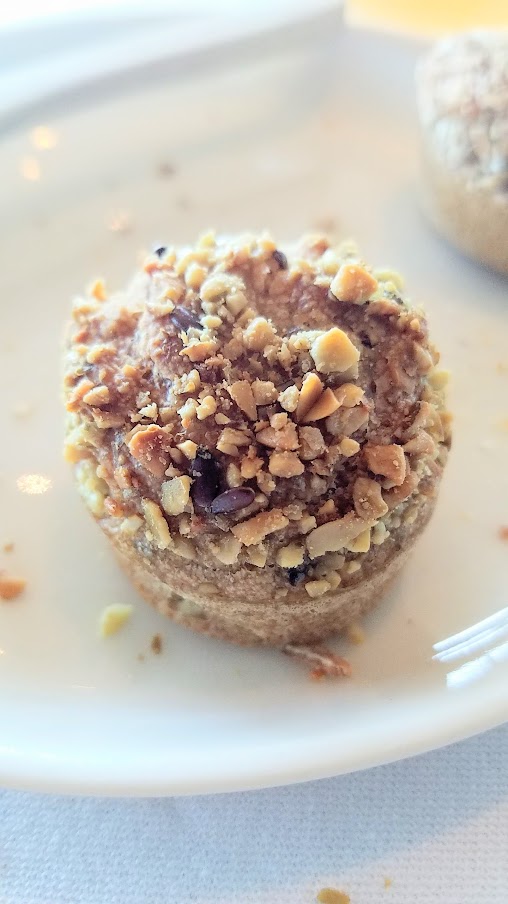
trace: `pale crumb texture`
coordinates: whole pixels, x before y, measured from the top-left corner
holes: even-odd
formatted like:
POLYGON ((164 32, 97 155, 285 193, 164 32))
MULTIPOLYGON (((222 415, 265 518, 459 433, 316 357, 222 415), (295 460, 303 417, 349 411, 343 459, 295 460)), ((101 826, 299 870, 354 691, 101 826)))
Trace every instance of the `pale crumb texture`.
POLYGON ((6 601, 10 601, 18 598, 24 591, 27 583, 25 579, 4 572, 0 572, 0 599, 6 601))
POLYGON ((101 637, 106 638, 116 634, 126 623, 132 617, 133 606, 126 604, 111 604, 104 609, 100 616, 99 627, 101 637))
POLYGON ((66 350, 64 388, 68 422, 66 451, 86 505, 111 540, 139 589, 163 612, 191 627, 248 642, 283 644, 293 638, 318 640, 362 615, 389 570, 429 519, 450 444, 450 419, 445 407, 444 382, 436 370, 440 357, 429 339, 426 316, 403 297, 399 274, 371 270, 351 241, 334 246, 326 236, 304 236, 296 245, 281 247, 267 234, 219 238, 208 232, 191 247, 158 246, 125 292, 109 291, 99 279, 74 303, 66 350), (182 599, 196 604, 192 615, 182 599))
POLYGON ((327 887, 320 890, 315 898, 319 904, 350 904, 350 897, 345 893, 336 889, 327 887))

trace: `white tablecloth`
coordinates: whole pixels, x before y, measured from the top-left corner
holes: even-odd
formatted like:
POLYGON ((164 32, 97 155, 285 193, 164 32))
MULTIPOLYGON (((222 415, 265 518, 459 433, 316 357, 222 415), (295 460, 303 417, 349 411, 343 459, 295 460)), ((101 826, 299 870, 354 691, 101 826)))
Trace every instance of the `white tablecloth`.
POLYGON ((412 760, 330 780, 267 791, 196 798, 133 800, 60 798, 8 791, 0 792, 0 904, 210 904, 314 904, 317 890, 328 885, 348 893, 354 904, 508 904, 508 725, 474 739, 412 760), (393 882, 385 889, 384 878, 393 882))

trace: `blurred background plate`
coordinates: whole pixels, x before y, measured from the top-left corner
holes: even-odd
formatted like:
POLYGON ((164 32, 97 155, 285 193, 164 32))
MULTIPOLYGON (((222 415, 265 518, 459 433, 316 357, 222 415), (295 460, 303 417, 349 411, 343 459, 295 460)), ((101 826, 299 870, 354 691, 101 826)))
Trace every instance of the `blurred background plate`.
POLYGON ((502 722, 508 715, 508 589, 507 548, 498 531, 508 521, 508 387, 506 282, 464 260, 442 243, 421 220, 416 199, 417 153, 413 105, 414 46, 397 39, 343 29, 337 10, 327 9, 303 22, 272 28, 197 52, 164 58, 107 79, 87 80, 87 90, 63 90, 5 113, 0 151, 2 182, 0 271, 2 275, 0 353, 2 400, 0 566, 28 577, 26 595, 0 607, 0 782, 17 786, 87 793, 154 794, 221 791, 309 779, 365 767, 436 747, 502 722), (162 619, 141 602, 119 572, 101 535, 82 507, 61 457, 60 339, 72 296, 99 274, 115 289, 127 280, 142 250, 157 242, 186 242, 211 225, 222 231, 269 228, 281 242, 309 229, 356 236, 368 261, 404 271, 410 295, 427 305, 433 334, 453 375, 451 402, 456 415, 455 443, 436 514, 409 566, 382 608, 366 621, 366 642, 355 648, 340 640, 336 647, 353 662, 354 677, 350 681, 314 683, 290 661, 273 651, 240 650, 187 632, 162 619), (133 602, 136 611, 126 629, 106 642, 98 639, 98 615, 111 602, 133 602), (163 637, 163 653, 155 657, 149 646, 155 632, 163 637), (14 552, 1 551, 12 540, 14 552))

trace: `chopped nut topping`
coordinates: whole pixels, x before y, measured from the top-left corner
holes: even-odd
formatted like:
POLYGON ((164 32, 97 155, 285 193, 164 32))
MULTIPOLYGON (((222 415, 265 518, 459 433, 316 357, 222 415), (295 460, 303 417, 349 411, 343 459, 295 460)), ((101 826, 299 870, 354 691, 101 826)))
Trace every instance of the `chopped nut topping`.
POLYGON ((334 391, 336 398, 340 405, 349 408, 355 407, 364 397, 364 391, 357 385, 349 383, 345 383, 334 391))
POLYGON ((327 581, 323 579, 307 581, 305 585, 305 589, 309 596, 313 598, 319 597, 323 595, 331 589, 331 584, 327 581))
POLYGON ((267 559, 267 551, 265 547, 260 543, 259 545, 248 547, 246 551, 247 558, 249 563, 257 567, 262 568, 265 566, 267 559))
POLYGON ((202 399, 200 403, 196 409, 196 415, 198 420, 204 420, 212 415, 216 412, 217 408, 217 404, 215 399, 212 395, 207 395, 202 399))
POLYGON ((277 430, 272 427, 266 427, 257 433, 257 441, 264 445, 279 451, 293 451, 297 449, 299 445, 296 427, 293 423, 289 422, 283 429, 277 430))
POLYGON ((356 264, 343 264, 332 281, 330 286, 330 290, 335 297, 340 300, 357 304, 361 304, 368 300, 373 293, 377 290, 378 284, 375 278, 364 268, 356 264))
POLYGON ((279 394, 278 399, 281 406, 288 412, 292 413, 297 409, 299 401, 300 392, 296 386, 290 386, 279 394))
POLYGON ((256 379, 252 384, 252 389, 254 398, 256 405, 268 405, 277 401, 278 393, 276 388, 273 382, 256 379))
POLYGON ((346 436, 339 444, 340 453, 346 457, 350 457, 354 455, 358 452, 360 448, 360 444, 356 441, 346 436))
POLYGON ((388 511, 388 507, 385 502, 382 496, 381 487, 376 481, 363 477, 356 478, 353 488, 353 497, 355 509, 358 515, 366 521, 375 521, 380 518, 388 511))
POLYGON ((399 486, 403 484, 406 474, 406 461, 403 448, 400 445, 394 444, 384 446, 368 443, 364 448, 364 452, 369 470, 376 474, 385 476, 391 480, 395 485, 399 486))
POLYGON ((350 512, 342 518, 327 522, 311 531, 307 536, 306 543, 309 554, 312 559, 318 558, 328 552, 338 551, 342 549, 351 541, 357 537, 366 529, 366 521, 352 512, 350 512))
POLYGON ((177 448, 184 454, 187 459, 192 460, 196 457, 198 447, 196 443, 190 440, 187 440, 177 445, 177 448))
POLYGON ((139 430, 132 436, 127 444, 131 455, 147 470, 156 477, 162 478, 169 463, 168 453, 170 445, 170 438, 163 428, 154 425, 150 425, 145 428, 139 430))
POLYGON ((298 435, 300 444, 299 457, 304 461, 310 461, 322 455, 326 452, 326 444, 324 440, 323 435, 318 428, 306 426, 298 428, 298 435))
POLYGON ((188 504, 191 484, 191 479, 186 476, 176 477, 162 484, 161 496, 162 506, 165 512, 171 516, 176 516, 181 514, 185 511, 188 504))
POLYGON ((277 564, 284 568, 295 568, 301 565, 304 560, 304 549, 300 544, 293 543, 280 549, 277 554, 276 557, 277 564))
POLYGON ((110 400, 110 393, 108 387, 104 385, 99 385, 88 391, 83 397, 83 402, 86 404, 97 407, 108 404, 110 400))
POLYGON ((238 559, 241 548, 241 543, 229 534, 219 545, 213 548, 213 553, 219 561, 226 565, 234 564, 238 559))
POLYGON ((345 332, 337 327, 333 327, 313 341, 310 352, 318 371, 325 374, 345 372, 359 361, 360 353, 345 332))
POLYGON ((284 452, 274 452, 270 455, 269 466, 270 473, 276 476, 281 477, 288 478, 302 474, 305 468, 303 463, 295 452, 288 451, 284 452))
POLYGON ((249 419, 255 421, 257 418, 257 409, 252 387, 250 383, 246 380, 241 380, 235 382, 228 387, 228 392, 233 400, 243 412, 247 415, 249 419))
POLYGON ((107 298, 107 294, 104 281, 103 279, 96 279, 89 289, 89 293, 98 301, 105 301, 107 298))
POLYGON ((244 339, 246 347, 251 350, 258 351, 263 351, 269 345, 273 344, 276 336, 276 332, 272 324, 262 317, 255 317, 247 327, 244 332, 244 339))
POLYGON ((182 356, 186 356, 193 362, 202 362, 213 355, 217 350, 219 346, 217 341, 212 339, 206 340, 191 339, 188 345, 181 350, 179 354, 182 356))
POLYGON ((303 381, 296 410, 296 420, 300 422, 303 420, 322 394, 324 387, 319 377, 314 372, 306 374, 303 381))
POLYGON ((347 544, 346 544, 345 548, 350 551, 356 553, 365 553, 369 551, 371 542, 371 529, 368 528, 347 544))
POLYGON ((269 511, 262 512, 248 520, 236 525, 232 528, 232 533, 243 545, 248 546, 254 545, 259 543, 268 535, 284 528, 289 522, 288 518, 284 515, 280 509, 273 509, 269 511))
POLYGON ((329 417, 335 411, 339 408, 339 403, 334 393, 330 388, 326 388, 322 393, 317 401, 302 419, 304 423, 307 423, 329 417))
POLYGON ((159 549, 165 549, 170 546, 172 541, 168 525, 159 506, 151 500, 142 498, 141 503, 147 526, 153 540, 159 549))

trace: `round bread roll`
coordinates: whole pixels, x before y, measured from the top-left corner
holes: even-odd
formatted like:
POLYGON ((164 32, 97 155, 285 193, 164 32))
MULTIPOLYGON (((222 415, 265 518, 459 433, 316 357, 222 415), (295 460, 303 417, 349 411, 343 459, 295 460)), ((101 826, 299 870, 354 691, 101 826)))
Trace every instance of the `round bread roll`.
POLYGON ((465 34, 446 39, 438 43, 420 65, 417 74, 418 101, 423 149, 423 206, 435 227, 460 250, 503 273, 508 273, 508 32, 497 31, 465 34))
POLYGON ((403 300, 399 275, 368 270, 350 242, 334 248, 324 236, 310 236, 283 252, 268 235, 218 239, 207 233, 191 248, 157 248, 127 290, 108 297, 101 281, 75 303, 66 354, 65 394, 68 417, 66 456, 74 465, 78 488, 138 590, 159 611, 192 628, 241 644, 284 645, 317 642, 343 629, 375 605, 403 563, 432 512, 450 441, 449 417, 443 406, 444 373, 436 370, 438 355, 429 343, 425 316, 403 300))

